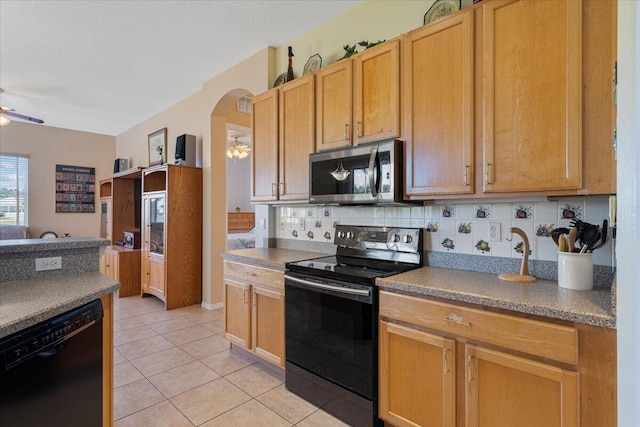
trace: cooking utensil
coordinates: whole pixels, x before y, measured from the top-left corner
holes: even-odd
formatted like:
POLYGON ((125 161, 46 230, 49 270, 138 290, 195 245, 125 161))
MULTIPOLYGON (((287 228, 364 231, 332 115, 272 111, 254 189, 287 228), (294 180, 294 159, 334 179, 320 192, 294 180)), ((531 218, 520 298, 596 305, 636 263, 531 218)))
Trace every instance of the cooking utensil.
POLYGON ((568 237, 568 252, 573 252, 577 238, 577 229, 576 227, 572 227, 569 232, 568 237))
POLYGON ((567 234, 563 234, 565 233, 559 235, 558 240, 558 248, 560 252, 567 252, 568 250, 568 239, 567 234))
POLYGON ((589 224, 584 227, 581 239, 580 239, 582 243, 587 245, 587 250, 592 251, 593 247, 597 244, 601 237, 600 232, 597 226, 589 224))
POLYGON ((606 244, 607 239, 608 227, 608 221, 605 219, 603 222, 601 231, 600 242, 592 248, 591 247, 591 251, 592 251, 601 247, 606 244))
POLYGON ((611 259, 612 271, 616 270, 615 269, 615 242, 617 227, 617 196, 612 194, 609 198, 609 223, 612 229, 612 252, 611 259))
POLYGON ((559 245, 559 238, 562 234, 566 234, 570 232, 568 228, 561 227, 559 228, 553 229, 550 233, 551 237, 556 244, 557 245, 559 245))

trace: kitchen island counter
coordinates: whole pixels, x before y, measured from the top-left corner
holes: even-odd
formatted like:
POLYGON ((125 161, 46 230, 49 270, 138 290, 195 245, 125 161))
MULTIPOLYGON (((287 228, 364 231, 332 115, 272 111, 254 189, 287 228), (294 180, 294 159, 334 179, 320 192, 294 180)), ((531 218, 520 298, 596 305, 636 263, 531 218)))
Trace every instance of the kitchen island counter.
POLYGON ((381 279, 376 279, 376 284, 383 290, 418 297, 429 297, 462 302, 535 315, 615 329, 616 318, 612 308, 612 299, 611 288, 606 287, 596 288, 590 291, 580 291, 561 288, 553 281, 539 280, 532 283, 517 283, 502 281, 495 274, 481 273, 433 267, 423 267, 423 268, 381 279))
POLYGON ((21 280, 0 283, 0 338, 2 338, 89 302, 116 291, 120 287, 120 283, 97 272, 93 272, 71 276, 63 276, 43 278, 32 280, 21 280))

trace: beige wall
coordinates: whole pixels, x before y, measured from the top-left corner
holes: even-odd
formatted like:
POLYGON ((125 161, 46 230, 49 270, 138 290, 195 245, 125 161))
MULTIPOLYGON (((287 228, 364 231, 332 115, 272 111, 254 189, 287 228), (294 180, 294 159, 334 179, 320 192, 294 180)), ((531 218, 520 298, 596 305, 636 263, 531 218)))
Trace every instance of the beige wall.
POLYGON ((222 261, 220 254, 226 250, 226 141, 226 120, 237 122, 232 111, 235 107, 235 102, 229 101, 246 94, 256 94, 265 91, 268 85, 269 56, 273 56, 271 48, 265 48, 242 62, 204 83, 202 90, 144 122, 116 137, 116 152, 119 157, 130 158, 135 166, 144 166, 148 165, 147 142, 147 134, 164 127, 168 128, 168 154, 175 153, 175 138, 184 133, 196 135, 202 151, 203 186, 203 306, 210 307, 222 302, 222 261))
MULTIPOLYGON (((112 173, 115 156, 115 137, 13 121, 8 125, 0 128, 0 152, 25 154, 29 155, 29 225, 32 237, 37 237, 44 231, 55 231, 60 237, 66 233, 74 237, 99 237, 99 213, 55 213, 55 169, 57 164, 96 168, 96 180, 104 179, 112 173)), ((96 212, 100 206, 96 202, 96 212)))
MULTIPOLYGON (((355 44, 361 41, 374 42, 380 40, 387 40, 414 29, 423 24, 424 15, 435 0, 416 1, 412 0, 367 0, 354 8, 331 20, 284 44, 277 49, 277 63, 276 67, 278 74, 286 71, 288 64, 288 46, 292 46, 294 55, 293 64, 295 76, 302 76, 304 66, 309 57, 317 53, 322 57, 322 67, 330 65, 343 56, 345 52, 341 46, 355 44)), ((274 84, 275 76, 269 84, 274 84)), ((362 47, 358 46, 358 51, 362 51, 362 47)))
MULTIPOLYGON (((323 65, 328 65, 343 55, 342 46, 364 40, 373 41, 392 38, 422 25, 423 17, 434 1, 388 0, 368 0, 351 10, 291 41, 283 44, 279 49, 266 48, 203 84, 203 89, 175 105, 116 137, 116 152, 118 157, 130 158, 135 166, 145 166, 147 162, 146 138, 148 134, 164 127, 168 127, 168 154, 174 153, 176 136, 185 133, 196 135, 201 146, 204 185, 203 248, 203 299, 205 307, 222 302, 222 264, 220 253, 226 251, 226 123, 234 120, 229 116, 235 106, 233 100, 244 94, 258 94, 268 89, 278 74, 286 70, 287 59, 285 46, 294 46, 296 74, 301 75, 305 63, 309 56, 318 53, 323 57, 323 65), (231 97, 224 98, 231 91, 231 97)), ((463 0, 469 4, 473 0, 463 0)))

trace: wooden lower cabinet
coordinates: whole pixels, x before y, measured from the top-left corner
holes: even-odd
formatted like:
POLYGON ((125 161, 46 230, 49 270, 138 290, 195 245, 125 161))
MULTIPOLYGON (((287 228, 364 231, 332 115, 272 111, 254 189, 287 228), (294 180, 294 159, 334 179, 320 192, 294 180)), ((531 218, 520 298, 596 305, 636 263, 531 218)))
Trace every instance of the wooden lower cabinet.
POLYGON ((465 387, 466 407, 465 411, 466 419, 465 425, 470 427, 517 426, 527 427, 548 426, 566 427, 579 426, 579 374, 577 373, 505 353, 471 345, 466 345, 465 360, 467 365, 465 387))
POLYGON ((233 263, 225 262, 224 295, 224 325, 225 337, 235 344, 252 352, 263 359, 279 367, 284 367, 285 360, 284 299, 284 277, 282 272, 233 263))
POLYGON ((454 340, 392 323, 380 321, 379 358, 380 374, 379 383, 380 391, 379 416, 396 426, 453 426, 455 422, 456 399, 455 390, 456 371, 455 344, 454 340))
POLYGON ((224 296, 224 315, 225 337, 234 343, 250 350, 250 339, 251 333, 249 295, 251 286, 246 284, 240 283, 225 279, 224 283, 225 287, 224 296))
POLYGON ((616 427, 616 350, 615 330, 574 323, 540 320, 517 314, 511 314, 380 291, 379 365, 379 416, 392 426, 523 427, 616 427))
POLYGON ((141 269, 140 265, 141 259, 141 251, 138 249, 129 249, 118 246, 107 247, 101 260, 101 272, 106 275, 120 282, 121 286, 117 292, 118 298, 126 297, 140 294, 141 284, 141 269))
POLYGON ((113 394, 114 390, 113 369, 114 335, 113 320, 113 294, 108 294, 101 297, 103 308, 103 318, 102 322, 103 334, 102 344, 103 348, 103 416, 103 427, 109 427, 113 426, 113 394))

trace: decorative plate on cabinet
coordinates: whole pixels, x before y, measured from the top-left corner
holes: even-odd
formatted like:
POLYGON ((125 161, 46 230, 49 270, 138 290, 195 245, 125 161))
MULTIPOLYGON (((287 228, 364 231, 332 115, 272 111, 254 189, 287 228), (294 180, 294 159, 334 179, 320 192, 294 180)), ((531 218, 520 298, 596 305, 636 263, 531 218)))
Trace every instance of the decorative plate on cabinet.
POLYGON ((423 24, 427 24, 435 21, 443 17, 451 14, 456 12, 460 10, 460 0, 436 0, 424 16, 423 24))
POLYGON ((315 71, 321 68, 322 60, 321 56, 318 54, 314 54, 309 58, 304 67, 303 74, 304 75, 306 75, 315 71))

